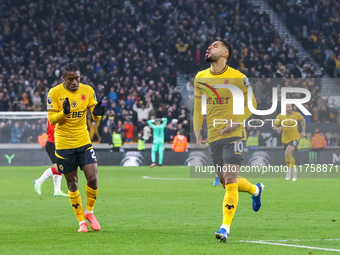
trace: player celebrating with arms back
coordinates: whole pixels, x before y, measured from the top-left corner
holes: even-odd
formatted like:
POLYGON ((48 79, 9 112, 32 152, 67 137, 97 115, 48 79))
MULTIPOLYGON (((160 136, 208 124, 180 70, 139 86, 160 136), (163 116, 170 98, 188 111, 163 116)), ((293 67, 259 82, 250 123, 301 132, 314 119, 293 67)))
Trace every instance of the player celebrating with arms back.
POLYGON ((164 154, 164 130, 166 126, 168 120, 167 118, 164 118, 160 119, 156 119, 148 120, 147 122, 149 126, 153 129, 153 143, 151 151, 151 159, 152 163, 150 166, 151 168, 155 166, 156 164, 156 153, 158 150, 159 154, 159 166, 162 166, 164 154))
MULTIPOLYGON (((252 205, 254 211, 258 211, 261 206, 261 196, 264 186, 262 183, 252 184, 244 178, 238 177, 238 173, 242 159, 243 146, 243 142, 246 138, 246 132, 244 127, 238 124, 249 118, 251 113, 247 105, 247 88, 249 84, 247 77, 237 70, 227 66, 227 60, 232 56, 232 47, 226 40, 217 40, 209 46, 205 56, 207 62, 211 64, 209 68, 198 73, 195 78, 194 129, 197 144, 202 144, 201 128, 203 123, 204 117, 201 113, 202 94, 209 89, 213 88, 216 84, 222 84, 227 83, 238 87, 244 93, 245 111, 245 115, 233 115, 233 101, 233 97, 229 89, 225 88, 219 88, 218 92, 220 103, 214 103, 215 99, 210 97, 211 93, 207 93, 207 116, 208 138, 211 156, 216 169, 223 167, 223 171, 217 173, 221 183, 226 190, 222 205, 223 217, 222 224, 219 230, 215 232, 215 237, 221 241, 225 242, 228 237, 231 223, 235 213, 238 203, 238 191, 247 192, 251 194, 253 200, 252 205), (228 120, 227 125, 215 125, 215 119, 223 119, 228 120), (226 169, 233 169, 231 172, 226 169), (233 123, 231 126, 231 119, 233 123)), ((253 94, 253 104, 256 109, 257 104, 253 94)))
POLYGON ((286 104, 286 115, 278 114, 274 123, 273 129, 279 134, 283 131, 282 134, 282 143, 284 148, 285 154, 285 159, 288 170, 285 180, 289 180, 291 177, 291 171, 293 168, 293 176, 292 180, 295 181, 297 180, 297 170, 295 166, 295 160, 293 156, 293 152, 298 145, 300 138, 300 134, 299 134, 297 122, 301 122, 302 131, 301 133, 301 137, 305 137, 306 126, 306 122, 302 115, 298 112, 292 111, 292 104, 286 104))
POLYGON ((56 159, 59 170, 59 172, 64 174, 67 182, 69 198, 80 227, 78 232, 88 232, 88 227, 85 218, 89 221, 91 228, 97 231, 100 231, 100 226, 93 213, 94 205, 98 194, 97 173, 97 161, 94 149, 91 143, 86 123, 87 109, 90 109, 92 116, 95 121, 99 121, 104 113, 105 109, 101 104, 101 102, 97 103, 94 91, 92 87, 80 83, 80 72, 79 68, 76 64, 70 63, 62 67, 61 70, 65 82, 56 86, 49 91, 47 102, 48 119, 51 125, 56 125, 55 132, 56 159), (80 193, 78 189, 78 175, 77 171, 78 165, 83 170, 87 181, 86 189, 87 201, 86 211, 83 210, 80 193))

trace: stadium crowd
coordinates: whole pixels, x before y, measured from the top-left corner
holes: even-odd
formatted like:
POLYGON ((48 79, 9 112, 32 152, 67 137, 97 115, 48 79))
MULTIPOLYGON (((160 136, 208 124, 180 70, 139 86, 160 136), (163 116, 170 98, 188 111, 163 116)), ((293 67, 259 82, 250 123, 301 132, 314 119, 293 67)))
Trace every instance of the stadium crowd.
MULTIPOLYGON (((271 107, 270 97, 273 78, 282 78, 282 86, 297 86, 301 83, 297 78, 305 78, 302 85, 311 90, 313 99, 306 107, 313 111, 312 122, 335 122, 338 112, 336 108, 332 111, 321 97, 319 85, 316 78, 323 76, 322 70, 318 70, 314 62, 309 60, 301 60, 297 57, 298 51, 294 45, 290 45, 278 34, 266 13, 259 14, 256 7, 244 0, 209 0, 170 1, 166 0, 124 1, 85 0, 73 1, 36 1, 22 0, 19 5, 15 1, 3 0, 0 6, 0 111, 46 111, 46 98, 48 90, 61 82, 60 69, 66 62, 76 62, 80 67, 82 75, 81 82, 90 85, 95 89, 98 100, 102 100, 107 109, 106 114, 100 123, 88 123, 90 133, 93 141, 99 141, 114 129, 126 139, 136 141, 138 132, 146 132, 146 119, 168 117, 168 123, 165 134, 167 142, 171 142, 179 129, 183 130, 186 136, 190 139, 189 112, 182 100, 182 96, 177 87, 177 76, 182 73, 192 77, 200 70, 209 66, 204 60, 205 51, 212 41, 218 38, 226 38, 234 47, 233 55, 228 64, 244 73, 250 78, 267 78, 254 82, 254 89, 260 109, 267 109, 271 107)), ((24 132, 26 122, 5 121, 0 123, 0 133, 16 128, 24 132)), ((45 124, 41 122, 34 127, 28 124, 31 130, 43 130, 45 124)), ((20 142, 30 142, 27 138, 21 138, 20 142)))

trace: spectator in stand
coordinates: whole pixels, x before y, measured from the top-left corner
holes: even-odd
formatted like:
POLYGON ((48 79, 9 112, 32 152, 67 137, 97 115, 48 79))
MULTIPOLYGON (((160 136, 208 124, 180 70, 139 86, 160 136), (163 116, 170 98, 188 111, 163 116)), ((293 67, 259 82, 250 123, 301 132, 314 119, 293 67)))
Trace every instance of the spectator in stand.
POLYGON ((8 111, 9 107, 9 95, 7 95, 5 96, 3 92, 2 93, 0 89, 0 111, 8 111))
POLYGON ((333 106, 330 110, 330 121, 331 123, 335 123, 337 122, 337 118, 339 114, 339 110, 337 109, 337 105, 333 105, 333 106))
POLYGON ((142 121, 141 122, 137 124, 137 133, 138 133, 143 130, 143 128, 147 125, 146 120, 147 119, 142 119, 142 121))
POLYGON ((19 122, 16 122, 12 128, 10 134, 10 143, 21 143, 22 132, 19 128, 19 122))
POLYGON ((250 150, 252 150, 257 151, 259 148, 259 138, 256 136, 254 131, 253 130, 251 131, 250 132, 246 142, 246 147, 250 150))
POLYGON ((137 146, 138 151, 145 151, 145 140, 143 136, 143 133, 142 132, 138 132, 138 148, 137 146))
POLYGON ((112 135, 111 150, 110 150, 111 152, 116 151, 122 152, 124 151, 123 148, 121 148, 123 144, 123 140, 121 134, 116 131, 118 130, 113 130, 112 135))
POLYGON ((173 151, 178 152, 183 152, 187 151, 188 144, 187 139, 184 135, 183 130, 179 130, 173 141, 172 148, 173 151))
POLYGON ((317 129, 316 128, 315 133, 311 140, 311 148, 314 150, 321 150, 328 147, 327 142, 327 141, 325 137, 320 133, 319 129, 317 129))
POLYGON ((183 123, 183 121, 188 119, 188 115, 186 114, 186 110, 182 108, 181 107, 180 114, 178 117, 178 119, 179 123, 183 123))
POLYGON ((146 100, 148 101, 149 107, 145 108, 144 104, 141 104, 141 108, 138 108, 137 106, 137 102, 136 100, 133 106, 133 112, 134 110, 137 114, 137 118, 139 122, 142 122, 143 119, 149 119, 149 112, 153 110, 153 106, 150 99, 146 100))
MULTIPOLYGON (((145 125, 143 129, 143 137, 145 141, 145 143, 151 143, 152 133, 151 134, 151 129, 149 125, 145 125)), ((154 116, 152 116, 151 118, 153 121, 154 117, 154 116)))
POLYGON ((125 135, 126 141, 127 143, 132 142, 133 142, 134 132, 134 125, 130 119, 129 120, 129 116, 126 116, 125 123, 124 121, 125 135))
POLYGON ((109 130, 108 126, 106 126, 103 128, 103 132, 101 136, 102 139, 101 139, 100 143, 111 144, 112 140, 110 129, 109 130))
POLYGON ((327 105, 327 101, 323 101, 323 105, 322 105, 320 110, 319 113, 319 121, 322 123, 329 123, 330 121, 330 111, 327 105))
POLYGON ((126 109, 131 108, 132 108, 133 104, 134 106, 135 101, 131 96, 127 96, 127 100, 125 101, 125 105, 126 109))
POLYGON ((335 146, 336 140, 334 136, 335 135, 330 134, 326 139, 327 139, 327 143, 328 147, 332 147, 335 146))
POLYGON ((110 87, 110 91, 108 95, 108 99, 112 101, 112 102, 116 104, 117 102, 118 97, 116 91, 115 93, 115 89, 114 87, 110 87))
POLYGON ((306 150, 311 148, 311 141, 306 137, 308 136, 305 136, 301 138, 298 144, 298 150, 306 150))
POLYGON ((117 121, 117 122, 116 133, 119 133, 122 137, 123 144, 126 141, 125 136, 125 126, 124 126, 122 121, 120 120, 117 121))
POLYGON ((165 140, 167 143, 171 143, 176 135, 177 133, 177 122, 172 122, 168 124, 166 129, 165 132, 165 140))

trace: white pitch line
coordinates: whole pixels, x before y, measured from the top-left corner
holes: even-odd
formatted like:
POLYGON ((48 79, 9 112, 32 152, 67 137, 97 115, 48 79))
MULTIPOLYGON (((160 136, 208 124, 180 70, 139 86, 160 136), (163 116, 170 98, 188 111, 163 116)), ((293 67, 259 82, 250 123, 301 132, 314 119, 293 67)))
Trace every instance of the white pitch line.
MULTIPOLYGON (((340 238, 335 238, 337 239, 292 239, 276 240, 257 240, 257 242, 302 242, 319 241, 340 241, 340 238)), ((240 240, 240 242, 248 242, 251 240, 240 240)))
POLYGON ((316 250, 331 251, 340 252, 340 250, 338 249, 325 248, 319 247, 306 246, 300 245, 287 244, 281 243, 273 243, 265 241, 241 241, 244 242, 250 243, 265 244, 277 246, 281 246, 292 247, 299 248, 312 249, 316 250))
POLYGON ((162 180, 192 180, 194 179, 186 178, 159 178, 147 176, 143 176, 142 178, 147 179, 162 180))

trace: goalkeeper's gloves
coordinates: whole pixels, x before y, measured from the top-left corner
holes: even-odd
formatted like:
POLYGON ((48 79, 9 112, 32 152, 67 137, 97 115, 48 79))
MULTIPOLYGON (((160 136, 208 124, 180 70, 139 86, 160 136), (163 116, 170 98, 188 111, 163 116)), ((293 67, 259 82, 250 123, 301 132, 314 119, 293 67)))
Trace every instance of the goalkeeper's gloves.
POLYGON ((102 102, 101 100, 94 108, 93 111, 93 115, 96 116, 103 116, 105 112, 105 106, 101 106, 102 102))
POLYGON ((69 100, 70 99, 66 98, 63 103, 63 111, 67 116, 70 112, 70 105, 69 100))

